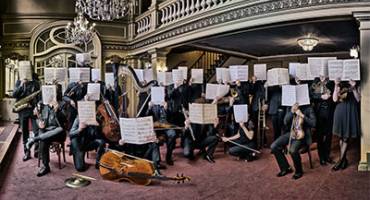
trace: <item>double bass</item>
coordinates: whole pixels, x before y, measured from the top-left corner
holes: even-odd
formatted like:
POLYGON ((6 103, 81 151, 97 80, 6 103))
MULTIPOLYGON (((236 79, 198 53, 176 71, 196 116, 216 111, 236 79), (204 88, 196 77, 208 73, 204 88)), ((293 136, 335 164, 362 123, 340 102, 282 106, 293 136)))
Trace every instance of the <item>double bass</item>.
POLYGON ((133 156, 117 151, 109 149, 105 154, 103 154, 99 162, 99 170, 100 174, 105 180, 122 181, 127 181, 134 184, 142 185, 146 186, 150 184, 154 180, 159 180, 166 181, 170 180, 175 181, 178 183, 191 180, 190 178, 182 175, 178 175, 174 177, 169 177, 156 174, 153 163, 151 161, 133 156))
POLYGON ((106 138, 107 139, 112 142, 117 142, 121 139, 119 121, 114 111, 113 107, 112 107, 107 99, 106 100, 102 94, 101 96, 103 102, 98 106, 97 110, 98 116, 102 117, 101 118, 102 124, 102 132, 103 134, 106 138))

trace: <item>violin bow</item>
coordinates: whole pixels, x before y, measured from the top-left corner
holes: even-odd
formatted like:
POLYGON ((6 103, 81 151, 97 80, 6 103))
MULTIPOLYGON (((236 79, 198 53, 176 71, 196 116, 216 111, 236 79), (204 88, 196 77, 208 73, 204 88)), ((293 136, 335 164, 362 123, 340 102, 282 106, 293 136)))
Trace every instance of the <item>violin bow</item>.
MULTIPOLYGON (((244 145, 238 143, 231 140, 229 140, 225 142, 229 142, 235 145, 240 147, 251 151, 256 153, 261 154, 261 152, 259 151, 244 145)), ((217 134, 217 137, 221 138, 222 137, 217 134)))

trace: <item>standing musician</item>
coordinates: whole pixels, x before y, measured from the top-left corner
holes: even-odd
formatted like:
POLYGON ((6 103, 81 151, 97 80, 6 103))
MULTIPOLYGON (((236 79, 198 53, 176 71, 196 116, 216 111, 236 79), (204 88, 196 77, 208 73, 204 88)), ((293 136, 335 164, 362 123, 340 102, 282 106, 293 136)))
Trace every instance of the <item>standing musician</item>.
POLYGON ((183 153, 185 157, 191 160, 195 159, 194 158, 194 149, 196 148, 200 149, 199 155, 200 153, 206 161, 211 163, 215 163, 213 155, 217 146, 218 142, 218 138, 217 137, 218 133, 217 128, 219 122, 218 118, 215 119, 214 124, 210 125, 195 124, 190 122, 188 118, 185 120, 184 147, 183 153), (195 137, 195 142, 191 135, 192 132, 195 137))
POLYGON ((186 88, 186 83, 184 86, 183 82, 178 82, 174 84, 174 88, 168 92, 169 102, 169 109, 171 112, 171 117, 169 118, 169 122, 174 124, 178 126, 183 126, 184 118, 184 116, 182 112, 183 105, 185 96, 184 95, 186 88))
POLYGON ((280 138, 281 134, 283 128, 283 124, 285 112, 284 108, 282 106, 282 91, 281 86, 273 86, 268 88, 268 92, 269 96, 268 96, 266 104, 263 107, 264 110, 267 111, 271 118, 274 131, 274 142, 279 136, 280 138))
POLYGON ((317 119, 317 123, 316 130, 318 138, 317 137, 318 153, 320 161, 320 165, 326 165, 327 162, 331 163, 333 162, 330 158, 331 145, 332 135, 332 127, 333 111, 334 105, 331 97, 333 89, 332 85, 330 83, 325 76, 320 76, 319 80, 316 78, 314 82, 310 88, 310 92, 314 110, 316 114, 317 119))
MULTIPOLYGON (((168 107, 167 101, 166 103, 165 101, 163 105, 155 105, 154 106, 152 102, 149 102, 149 107, 147 111, 146 116, 151 116, 153 117, 153 121, 156 122, 168 124, 169 119, 172 117, 171 112, 168 107)), ((169 129, 162 131, 163 130, 157 131, 157 135, 164 135, 166 138, 166 144, 167 148, 166 157, 166 163, 169 165, 173 165, 172 153, 175 148, 177 135, 174 129, 169 129)))
POLYGON ((276 176, 281 177, 293 172, 283 152, 285 146, 288 145, 288 151, 292 158, 294 163, 295 173, 292 178, 297 180, 303 176, 303 172, 300 154, 299 149, 305 144, 309 146, 312 142, 311 133, 311 128, 316 127, 316 117, 314 111, 310 105, 300 107, 297 103, 291 107, 290 112, 287 112, 284 119, 284 123, 287 127, 291 127, 290 132, 280 136, 272 143, 271 147, 271 151, 274 155, 280 168, 280 172, 276 176))
POLYGON ((97 150, 95 169, 99 169, 99 162, 100 158, 104 152, 105 142, 101 133, 101 126, 88 125, 82 122, 79 122, 78 116, 77 116, 70 131, 69 135, 71 142, 71 151, 73 155, 73 159, 75 167, 77 171, 86 171, 86 166, 84 158, 87 151, 93 150, 97 150))
MULTIPOLYGON (((253 130, 254 126, 252 121, 248 119, 248 122, 244 123, 239 123, 239 129, 236 134, 230 137, 223 137, 221 138, 223 142, 233 141, 234 142, 247 147, 254 149, 256 148, 256 143, 254 139, 254 132, 253 130)), ((240 160, 244 160, 251 161, 256 158, 255 157, 255 153, 239 146, 233 146, 228 149, 228 151, 230 155, 238 157, 240 160)))
POLYGON ((34 137, 30 137, 26 145, 26 149, 27 147, 28 151, 35 142, 40 142, 40 157, 42 162, 42 166, 40 168, 37 174, 38 177, 43 176, 50 172, 50 168, 49 164, 50 160, 50 156, 49 149, 52 142, 57 141, 63 142, 66 137, 66 133, 62 127, 66 120, 66 117, 59 107, 59 103, 56 101, 49 105, 44 105, 41 103, 39 103, 37 108, 35 108, 34 113, 38 118, 39 135, 34 137))
MULTIPOLYGON (((27 160, 31 159, 31 154, 30 150, 26 148, 26 144, 28 140, 29 136, 29 121, 31 119, 33 132, 36 137, 38 133, 36 119, 33 113, 33 109, 35 108, 39 98, 39 94, 26 102, 28 103, 27 107, 23 109, 18 112, 19 119, 22 132, 24 150, 24 154, 23 161, 27 161, 27 160)), ((26 79, 22 80, 17 80, 12 96, 15 97, 17 102, 26 98, 33 94, 40 90, 40 86, 36 74, 33 74, 31 81, 26 79)), ((38 155, 38 148, 36 145, 34 155, 36 158, 38 155)))
MULTIPOLYGON (((257 81, 255 76, 252 77, 251 85, 251 89, 252 99, 249 111, 251 111, 250 114, 252 120, 255 125, 259 124, 258 123, 258 114, 262 108, 260 108, 259 104, 263 105, 262 103, 265 99, 265 90, 263 81, 258 80, 257 81)), ((257 126, 254 126, 254 132, 257 133, 257 126)))
POLYGON ((233 103, 237 105, 240 104, 247 104, 249 105, 249 87, 249 82, 243 82, 243 84, 240 80, 236 80, 236 84, 234 90, 235 88, 236 92, 238 95, 239 96, 235 97, 235 102, 233 103))

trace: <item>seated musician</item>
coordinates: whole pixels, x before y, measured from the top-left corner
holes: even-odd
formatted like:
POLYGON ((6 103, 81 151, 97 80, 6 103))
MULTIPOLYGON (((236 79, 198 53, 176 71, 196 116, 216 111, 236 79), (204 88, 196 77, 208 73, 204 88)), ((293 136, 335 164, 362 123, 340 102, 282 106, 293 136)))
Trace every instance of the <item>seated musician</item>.
POLYGON ((213 154, 214 154, 217 144, 218 144, 217 129, 219 122, 218 118, 216 118, 213 125, 205 125, 190 123, 190 119, 186 119, 185 123, 184 144, 184 156, 191 160, 195 159, 194 158, 194 149, 196 148, 200 149, 200 153, 207 161, 211 163, 215 163, 213 154))
POLYGON ((63 102, 66 104, 62 107, 67 111, 68 115, 67 117, 68 123, 66 129, 70 130, 75 119, 77 115, 77 107, 76 105, 77 101, 82 100, 86 94, 87 92, 87 86, 80 81, 78 82, 71 82, 67 87, 64 93, 63 100, 63 102))
POLYGON ((314 128, 316 125, 316 117, 314 111, 310 105, 304 106, 300 106, 296 103, 291 107, 290 112, 287 112, 284 118, 284 123, 286 127, 291 127, 290 131, 279 137, 272 143, 271 147, 271 151, 274 155, 280 168, 280 172, 276 176, 281 177, 293 172, 283 152, 286 145, 288 145, 288 151, 292 158, 294 164, 295 172, 292 178, 297 179, 301 178, 303 174, 301 159, 299 149, 305 144, 309 146, 312 142, 311 133, 311 128, 314 128))
MULTIPOLYGON (((163 105, 155 105, 154 106, 152 102, 149 102, 149 107, 147 111, 146 116, 152 116, 154 122, 167 123, 168 123, 169 120, 167 120, 171 117, 170 110, 168 109, 168 105, 166 101, 163 105)), ((167 129, 167 130, 156 131, 157 135, 162 136, 160 135, 164 135, 166 138, 166 144, 167 148, 166 157, 166 163, 169 165, 173 165, 172 153, 175 147, 177 134, 176 134, 175 130, 171 129, 167 129)))
MULTIPOLYGON (((238 144, 254 149, 256 148, 256 143, 254 139, 254 133, 253 129, 254 127, 253 123, 250 118, 250 120, 246 123, 239 123, 239 129, 236 134, 230 137, 221 137, 222 141, 226 142, 228 141, 232 141, 238 144)), ((250 161, 254 160, 256 156, 254 152, 242 147, 238 146, 234 145, 236 146, 231 146, 228 150, 229 154, 237 157, 241 160, 245 160, 250 161)))
POLYGON ((95 150, 97 151, 95 168, 99 169, 99 161, 101 157, 105 150, 105 142, 101 133, 101 126, 88 125, 84 122, 80 122, 77 116, 70 131, 69 135, 71 142, 71 150, 73 157, 74 164, 77 171, 86 171, 86 166, 84 158, 87 151, 95 150))
POLYGON ((66 119, 64 115, 60 109, 58 102, 55 102, 50 105, 44 105, 40 102, 36 108, 35 107, 34 113, 38 118, 39 135, 34 137, 30 137, 26 144, 26 148, 30 149, 32 145, 36 142, 40 142, 39 147, 40 158, 42 162, 42 165, 39 170, 37 174, 38 177, 45 175, 50 172, 50 168, 49 163, 50 159, 49 150, 51 143, 55 141, 59 141, 63 142, 65 140, 66 134, 62 127, 66 119))

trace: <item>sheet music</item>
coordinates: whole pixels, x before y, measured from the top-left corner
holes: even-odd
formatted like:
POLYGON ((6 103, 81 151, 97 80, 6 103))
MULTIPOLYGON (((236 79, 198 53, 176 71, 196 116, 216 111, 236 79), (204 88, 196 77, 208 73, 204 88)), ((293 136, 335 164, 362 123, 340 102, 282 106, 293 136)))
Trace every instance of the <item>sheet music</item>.
POLYGON ((23 79, 32 80, 32 70, 30 61, 19 61, 18 65, 19 75, 19 80, 25 80, 23 79))
POLYGON ((50 67, 48 68, 44 68, 44 82, 47 83, 53 83, 54 79, 55 80, 58 82, 64 82, 66 77, 66 69, 64 68, 54 68, 50 67))
POLYGON ((330 60, 328 63, 329 79, 332 80, 337 80, 335 79, 339 78, 341 79, 343 75, 343 67, 344 63, 343 60, 330 60))
POLYGON ((303 84, 301 85, 283 85, 282 88, 282 105, 285 106, 291 106, 297 103, 300 105, 309 105, 310 103, 309 95, 308 86, 307 84, 303 84))
POLYGON ((335 60, 338 58, 334 57, 310 57, 308 58, 309 74, 311 80, 313 80, 315 78, 321 76, 319 75, 328 76, 328 61, 331 60, 335 60))
POLYGON ((265 64, 255 64, 254 67, 254 75, 257 79, 258 80, 266 80, 267 76, 266 72, 267 68, 267 65, 265 64))
POLYGON ((215 119, 217 116, 217 105, 215 104, 203 104, 191 103, 193 104, 189 104, 189 118, 191 123, 202 124, 213 124, 215 119))
POLYGON ((343 69, 343 75, 342 80, 360 80, 360 60, 358 59, 346 59, 348 60, 344 60, 343 69))
POLYGON ((297 67, 301 66, 300 65, 300 63, 289 63, 289 75, 294 76, 295 78, 296 74, 296 71, 297 67))
POLYGON ((221 81, 223 83, 229 82, 231 80, 230 75, 229 69, 227 68, 216 68, 216 78, 217 82, 221 81))
POLYGON ((100 99, 100 91, 101 93, 100 87, 101 89, 100 83, 88 83, 87 92, 88 97, 89 95, 89 100, 92 101, 99 101, 100 99))
POLYGON ((223 82, 222 76, 223 70, 225 68, 216 68, 216 81, 219 82, 219 81, 223 82))
POLYGON ((52 83, 54 79, 55 74, 55 70, 54 69, 56 68, 44 68, 44 82, 47 83, 52 83))
POLYGON ((158 104, 160 105, 164 103, 165 101, 165 88, 163 87, 152 87, 151 90, 151 100, 153 104, 158 104))
POLYGON ((289 84, 289 76, 288 69, 282 68, 275 68, 267 71, 267 80, 268 86, 282 85, 289 84))
POLYGON ((153 71, 150 67, 150 69, 145 69, 143 73, 144 77, 144 79, 147 83, 153 80, 153 71))
POLYGON ((67 71, 66 68, 54 68, 55 73, 54 78, 57 82, 65 82, 66 80, 67 75, 67 71))
POLYGON ((296 66, 296 77, 300 80, 311 80, 310 78, 308 64, 300 64, 296 66))
POLYGON ((100 69, 99 69, 93 68, 95 69, 91 69, 91 74, 92 78, 90 79, 93 81, 97 81, 95 80, 101 81, 101 73, 100 69))
POLYGON ((143 82, 144 80, 144 70, 142 69, 134 69, 136 75, 140 82, 143 82))
POLYGON ((76 61, 79 65, 83 65, 86 64, 91 63, 91 57, 90 53, 77 53, 76 56, 76 61))
POLYGON ((182 83, 183 81, 183 76, 182 72, 184 71, 178 69, 174 69, 172 70, 172 74, 173 82, 176 83, 182 83))
POLYGON ((173 84, 172 72, 157 72, 157 80, 160 85, 163 84, 164 86, 168 86, 172 84, 173 84))
POLYGON ((248 81, 248 74, 249 70, 248 65, 232 65, 234 66, 230 66, 229 69, 230 77, 231 81, 235 81, 240 80, 238 81, 244 82, 248 81))
POLYGON ((76 82, 80 81, 85 82, 90 82, 90 68, 69 68, 69 82, 76 82))
POLYGON ((188 67, 186 66, 179 66, 178 69, 182 71, 183 79, 185 80, 189 79, 187 78, 188 76, 188 67))
POLYGON ((112 73, 105 73, 105 80, 106 86, 112 86, 110 87, 114 88, 114 74, 112 73))
POLYGON ((133 144, 144 144, 156 141, 156 136, 154 131, 153 120, 152 116, 148 116, 150 117, 134 118, 120 118, 120 126, 121 136, 122 140, 126 143, 133 144))
POLYGON ((88 125, 98 125, 97 121, 96 120, 96 106, 95 101, 78 101, 78 115, 80 123, 83 122, 87 124, 88 125))
POLYGON ((42 100, 43 104, 48 105, 46 104, 50 104, 54 101, 56 101, 57 90, 56 89, 56 85, 42 85, 41 90, 42 88, 42 100))
POLYGON ((222 97, 226 95, 229 91, 230 88, 229 85, 217 84, 206 84, 206 99, 212 99, 212 100, 216 98, 217 97, 222 97))
POLYGON ((238 123, 243 123, 248 122, 248 105, 246 104, 242 105, 233 105, 233 108, 235 120, 238 123))
POLYGON ((192 83, 199 84, 203 84, 203 69, 191 69, 191 76, 193 80, 192 79, 192 83))

